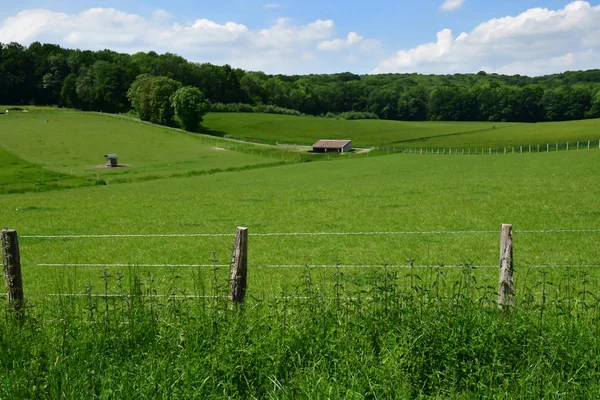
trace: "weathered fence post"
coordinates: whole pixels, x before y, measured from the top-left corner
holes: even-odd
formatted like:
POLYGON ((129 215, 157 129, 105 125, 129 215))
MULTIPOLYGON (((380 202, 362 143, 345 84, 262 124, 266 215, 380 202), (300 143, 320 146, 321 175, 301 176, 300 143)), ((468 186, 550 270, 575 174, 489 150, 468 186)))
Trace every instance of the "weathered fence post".
POLYGON ((231 289, 232 301, 237 304, 239 303, 243 303, 246 291, 247 277, 248 236, 248 227, 238 227, 237 229, 231 265, 231 289))
POLYGON ((507 311, 511 309, 514 303, 513 260, 513 249, 512 228, 512 224, 502 224, 501 229, 500 256, 500 265, 498 289, 498 307, 499 311, 507 311))
POLYGON ((16 313, 20 312, 22 308, 24 299, 22 278, 21 269, 20 254, 17 231, 4 229, 0 233, 0 242, 2 249, 2 262, 6 283, 6 288, 7 292, 9 309, 16 313))

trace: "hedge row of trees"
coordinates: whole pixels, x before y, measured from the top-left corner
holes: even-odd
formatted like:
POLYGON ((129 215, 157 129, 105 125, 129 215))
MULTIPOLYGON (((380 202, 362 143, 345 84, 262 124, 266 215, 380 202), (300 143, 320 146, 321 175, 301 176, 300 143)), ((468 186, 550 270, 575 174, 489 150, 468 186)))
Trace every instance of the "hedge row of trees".
MULTIPOLYGON (((518 75, 506 76, 491 74, 420 75, 416 74, 360 75, 348 73, 300 76, 268 75, 261 72, 248 72, 228 66, 192 63, 174 54, 140 53, 129 55, 106 50, 96 52, 64 49, 56 45, 35 43, 27 47, 14 43, 0 46, 0 104, 27 104, 54 105, 109 112, 124 112, 131 108, 130 100, 137 101, 127 95, 138 76, 164 77, 154 83, 157 95, 164 90, 170 93, 176 84, 198 88, 211 103, 271 106, 312 115, 337 115, 350 112, 387 119, 410 120, 491 121, 555 121, 600 117, 600 70, 579 71, 532 78, 518 75)), ((162 123, 172 123, 172 112, 164 96, 157 96, 163 99, 145 118, 162 123)), ((150 112, 141 106, 143 113, 150 112)))

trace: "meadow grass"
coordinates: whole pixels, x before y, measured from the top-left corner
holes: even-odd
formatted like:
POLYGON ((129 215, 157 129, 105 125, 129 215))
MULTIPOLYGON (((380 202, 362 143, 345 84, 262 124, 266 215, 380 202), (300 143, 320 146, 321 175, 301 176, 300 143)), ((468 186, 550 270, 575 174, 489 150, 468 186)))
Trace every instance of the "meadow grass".
MULTIPOLYGON (((0 225, 19 230, 25 295, 25 318, 17 321, 7 312, 0 322, 0 398, 398 398, 598 398, 600 327, 599 166, 599 150, 482 157, 444 157, 404 154, 365 158, 334 157, 331 161, 286 164, 294 152, 283 152, 284 164, 242 151, 282 151, 273 147, 242 144, 243 150, 220 151, 201 165, 183 163, 160 171, 163 162, 189 160, 229 141, 154 127, 113 116, 48 111, 48 124, 75 128, 94 145, 126 143, 115 138, 132 130, 141 142, 127 147, 142 168, 130 183, 121 175, 102 175, 109 185, 40 192, 0 194, 0 225), (504 316, 496 311, 500 223, 514 224, 515 309, 504 316), (236 225, 250 227, 248 292, 245 305, 234 311, 228 301, 229 264, 236 225), (199 233, 228 234, 214 237, 120 237, 38 238, 34 235, 129 234, 195 234, 199 233), (163 158, 146 150, 163 142, 163 158), (358 232, 401 232, 405 234, 353 235, 358 232), (300 235, 256 236, 268 233, 307 233, 300 235)), ((62 169, 74 169, 73 176, 84 183, 89 163, 104 151, 86 149, 87 140, 73 138, 72 152, 83 154, 78 164, 44 148, 57 149, 75 135, 54 128, 47 134, 34 124, 45 111, 30 112, 11 119, 12 135, 0 128, 0 142, 11 150, 4 152, 0 187, 54 179, 62 169)))
POLYGON ((379 120, 344 120, 264 114, 226 113, 211 113, 206 116, 204 124, 208 132, 219 136, 239 138, 273 144, 277 142, 311 145, 320 139, 351 139, 354 146, 361 147, 379 146, 384 147, 421 147, 425 148, 450 147, 495 147, 550 143, 560 143, 576 140, 598 140, 600 136, 600 119, 551 123, 525 124, 521 123, 463 122, 444 122, 418 121, 414 122, 379 120))
POLYGON ((26 192, 32 191, 37 192, 102 184, 103 182, 90 178, 78 177, 51 171, 42 168, 37 165, 27 162, 17 157, 0 147, 0 194, 26 192))
MULTIPOLYGON (((400 143, 406 146, 429 148, 457 148, 468 147, 501 148, 505 146, 538 145, 549 144, 552 148, 555 143, 575 142, 580 141, 582 147, 587 146, 587 141, 594 142, 594 147, 598 147, 598 141, 600 137, 600 119, 590 119, 590 120, 544 123, 522 124, 502 125, 490 131, 482 131, 428 138, 408 143, 400 143)), ((572 144, 571 149, 576 148, 572 144)), ((541 150, 546 151, 542 146, 541 150)), ((533 151, 537 150, 536 146, 533 151)))
MULTIPOLYGON (((361 292, 353 294, 340 282, 330 293, 322 289, 307 270, 297 290, 301 298, 272 300, 248 298, 244 306, 233 310, 226 300, 217 298, 179 299, 176 279, 171 278, 167 299, 155 299, 154 280, 134 274, 130 279, 117 278, 120 297, 105 298, 64 296, 50 301, 29 304, 20 322, 8 315, 0 319, 0 380, 0 396, 4 398, 189 398, 275 398, 287 399, 363 398, 596 398, 600 392, 598 368, 600 307, 598 298, 584 303, 571 286, 560 304, 526 301, 502 316, 496 310, 493 293, 479 297, 468 268, 456 281, 440 283, 447 298, 436 291, 404 286, 399 276, 389 271, 374 272, 361 292)), ((219 293, 220 287, 198 279, 195 294, 219 293)))
MULTIPOLYGON (((540 233, 520 233, 519 230, 556 229, 597 229, 600 225, 598 210, 597 150, 579 152, 497 157, 427 157, 401 154, 365 159, 299 164, 250 171, 80 189, 74 191, 5 195, 0 198, 0 219, 3 225, 18 229, 21 235, 134 234, 210 233, 233 234, 239 224, 250 228, 251 287, 255 294, 279 295, 299 280, 302 270, 298 268, 269 268, 261 265, 335 265, 407 266, 409 258, 417 266, 458 265, 493 266, 498 264, 499 231, 500 223, 512 223, 515 228, 515 263, 516 267, 586 265, 598 265, 600 250, 596 244, 599 233, 572 232, 540 233), (394 235, 251 236, 255 234, 277 232, 404 232, 440 232, 442 233, 394 235), (444 231, 487 231, 491 232, 451 234, 444 231)), ((217 253, 217 264, 228 264, 233 236, 220 237, 132 238, 22 239, 23 257, 28 281, 37 283, 29 291, 41 293, 56 292, 55 281, 70 275, 80 292, 87 281, 98 282, 101 267, 44 267, 37 264, 212 264, 212 250, 217 253)), ((495 283, 497 270, 481 268, 478 272, 484 281, 495 283)), ((541 276, 542 268, 528 271, 528 279, 534 282, 541 276)), ((147 267, 159 276, 166 276, 169 268, 147 267)), ((360 276, 362 269, 347 269, 347 274, 360 276)), ((179 274, 185 274, 189 283, 190 268, 181 268, 179 274)), ((322 272, 331 275, 331 268, 322 272)))
POLYGON ((4 115, 0 121, 0 145, 18 157, 45 169, 75 176, 98 178, 110 183, 215 172, 277 163, 281 161, 293 161, 300 157, 295 153, 275 148, 221 140, 204 135, 192 134, 173 129, 148 124, 115 115, 58 110, 40 109, 25 113, 14 112, 4 115), (106 153, 115 153, 119 155, 118 163, 127 165, 127 168, 102 169, 106 153))

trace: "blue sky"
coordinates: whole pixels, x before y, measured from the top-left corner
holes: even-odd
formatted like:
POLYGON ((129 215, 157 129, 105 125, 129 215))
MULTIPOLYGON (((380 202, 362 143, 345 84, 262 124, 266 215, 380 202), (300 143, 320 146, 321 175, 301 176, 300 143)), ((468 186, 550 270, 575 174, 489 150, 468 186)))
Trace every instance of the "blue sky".
POLYGON ((97 49, 106 48, 127 52, 155 50, 159 52, 171 51, 197 62, 227 63, 246 69, 261 69, 271 73, 311 73, 349 71, 360 73, 400 72, 444 73, 487 71, 536 75, 572 69, 600 68, 600 1, 516 0, 436 0, 406 1, 372 0, 368 2, 276 0, 168 1, 25 0, 4 5, 0 10, 0 42, 17 41, 26 45, 36 40, 58 43, 66 47, 97 49))

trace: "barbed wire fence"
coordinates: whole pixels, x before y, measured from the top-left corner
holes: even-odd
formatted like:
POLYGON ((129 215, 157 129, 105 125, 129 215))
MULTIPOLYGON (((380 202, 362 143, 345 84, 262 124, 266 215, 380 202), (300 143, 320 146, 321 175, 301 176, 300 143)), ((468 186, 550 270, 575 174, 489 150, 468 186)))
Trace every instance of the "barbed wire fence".
MULTIPOLYGON (((428 235, 476 235, 501 234, 501 243, 507 255, 500 257, 500 265, 468 265, 473 269, 502 269, 503 265, 510 278, 502 278, 502 273, 498 284, 500 297, 502 291, 507 300, 499 300, 499 304, 505 304, 508 308, 512 303, 511 296, 514 291, 512 249, 512 234, 595 234, 600 233, 599 228, 583 229, 523 229, 513 230, 511 225, 504 225, 502 230, 464 230, 349 232, 278 232, 248 233, 247 228, 239 228, 235 234, 225 233, 201 233, 141 234, 129 233, 107 234, 29 234, 18 236, 15 231, 5 230, 1 231, 2 245, 2 258, 5 274, 9 304, 14 309, 18 309, 23 300, 21 267, 104 268, 209 268, 231 268, 237 264, 240 272, 231 271, 232 292, 230 298, 235 298, 233 282, 244 282, 237 288, 245 294, 248 269, 262 268, 273 269, 327 269, 352 270, 377 269, 402 270, 445 269, 463 269, 466 265, 426 265, 402 264, 397 265, 341 264, 257 264, 248 263, 247 239, 243 248, 235 247, 231 264, 217 263, 215 259, 212 263, 39 263, 21 263, 18 237, 27 240, 50 240, 126 238, 193 238, 214 237, 235 238, 237 243, 240 233, 245 231, 247 236, 254 237, 333 236, 405 236, 428 235)), ((600 268, 600 264, 589 263, 571 264, 557 264, 519 265, 519 269, 531 269, 600 268)), ((79 297, 116 297, 125 295, 108 293, 101 294, 93 293, 47 293, 48 297, 70 296, 79 297)), ((198 298, 212 298, 228 296, 178 294, 146 294, 151 297, 198 298)), ((303 296, 273 296, 279 299, 301 298, 303 296)))

